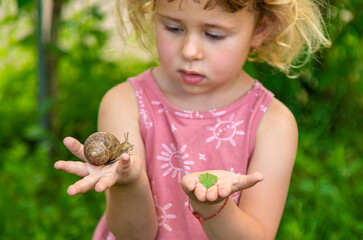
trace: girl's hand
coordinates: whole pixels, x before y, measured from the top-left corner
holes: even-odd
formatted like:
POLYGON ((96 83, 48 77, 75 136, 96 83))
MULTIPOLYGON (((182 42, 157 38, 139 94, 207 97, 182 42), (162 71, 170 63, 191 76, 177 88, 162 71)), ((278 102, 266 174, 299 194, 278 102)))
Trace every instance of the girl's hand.
POLYGON ((253 186, 258 182, 263 180, 263 176, 261 173, 257 172, 247 175, 243 175, 234 173, 229 171, 217 170, 206 171, 211 174, 216 175, 218 179, 216 183, 208 189, 200 182, 199 178, 200 174, 203 174, 207 172, 197 172, 186 175, 182 178, 182 185, 183 189, 192 201, 218 203, 232 194, 238 191, 249 188, 253 186))
POLYGON ((71 196, 78 194, 87 192, 93 189, 98 192, 102 192, 114 185, 126 185, 137 181, 142 173, 143 165, 142 161, 135 155, 130 155, 123 153, 120 160, 110 165, 104 166, 105 165, 99 166, 93 165, 87 162, 83 152, 83 145, 77 140, 71 137, 64 138, 64 144, 75 156, 84 161, 85 162, 75 161, 57 161, 54 166, 57 169, 82 177, 82 179, 73 184, 68 187, 67 193, 71 196))

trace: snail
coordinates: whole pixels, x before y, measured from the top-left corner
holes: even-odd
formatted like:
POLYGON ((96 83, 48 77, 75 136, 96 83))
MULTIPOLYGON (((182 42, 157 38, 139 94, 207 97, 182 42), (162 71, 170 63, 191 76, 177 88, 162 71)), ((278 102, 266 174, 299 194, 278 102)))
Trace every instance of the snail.
POLYGON ((121 158, 122 153, 129 153, 133 149, 133 145, 128 142, 128 134, 124 134, 125 142, 120 143, 116 137, 110 133, 106 132, 95 132, 89 136, 86 140, 84 144, 84 154, 88 162, 94 165, 100 166, 101 165, 108 165, 113 163, 117 161, 121 158))

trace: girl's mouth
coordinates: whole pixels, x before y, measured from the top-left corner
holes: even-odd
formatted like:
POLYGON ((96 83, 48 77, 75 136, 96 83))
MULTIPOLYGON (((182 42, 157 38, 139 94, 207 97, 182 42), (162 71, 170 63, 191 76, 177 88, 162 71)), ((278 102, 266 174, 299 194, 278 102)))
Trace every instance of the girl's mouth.
POLYGON ((196 85, 202 82, 205 78, 205 76, 193 71, 189 71, 182 69, 184 70, 180 70, 179 73, 182 79, 186 84, 191 85, 196 85))

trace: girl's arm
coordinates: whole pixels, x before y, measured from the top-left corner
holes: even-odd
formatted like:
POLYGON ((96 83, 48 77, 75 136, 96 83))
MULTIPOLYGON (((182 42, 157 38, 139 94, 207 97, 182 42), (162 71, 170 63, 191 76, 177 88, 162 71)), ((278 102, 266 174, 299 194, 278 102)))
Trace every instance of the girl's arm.
POLYGON ((276 235, 283 211, 287 195, 292 171, 296 155, 298 134, 295 120, 291 112, 278 100, 274 100, 265 115, 259 127, 256 140, 254 152, 248 168, 248 175, 237 176, 232 172, 228 178, 222 176, 224 180, 233 179, 217 186, 212 187, 206 191, 199 183, 186 190, 188 184, 192 185, 187 176, 183 179, 183 186, 189 196, 192 207, 198 213, 200 217, 205 218, 211 216, 221 208, 225 200, 221 201, 221 198, 226 197, 226 192, 232 192, 243 189, 239 206, 235 205, 234 201, 229 200, 222 210, 214 217, 208 220, 202 221, 203 228, 209 239, 213 240, 216 239, 274 239, 276 235), (263 174, 263 181, 261 176, 254 172, 259 172, 263 174), (215 202, 216 196, 220 196, 215 202), (193 196, 189 193, 193 192, 193 196))
POLYGON ((106 131, 112 133, 121 140, 124 133, 129 132, 129 142, 134 145, 128 164, 130 164, 130 172, 126 171, 123 175, 133 175, 135 171, 140 173, 138 177, 133 181, 129 182, 122 182, 122 178, 106 192, 107 203, 106 218, 107 224, 112 233, 119 239, 155 239, 158 229, 156 212, 151 190, 146 171, 144 146, 139 127, 139 116, 136 98, 132 86, 128 81, 113 88, 107 92, 102 101, 99 109, 98 126, 99 131, 106 131), (137 171, 140 167, 142 171, 137 171))

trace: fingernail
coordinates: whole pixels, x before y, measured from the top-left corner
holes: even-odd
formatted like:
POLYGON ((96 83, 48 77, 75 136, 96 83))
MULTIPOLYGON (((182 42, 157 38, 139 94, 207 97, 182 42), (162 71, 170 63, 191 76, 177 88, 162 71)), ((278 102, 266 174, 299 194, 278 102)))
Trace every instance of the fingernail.
POLYGON ((130 159, 130 155, 126 153, 123 153, 121 156, 123 160, 129 160, 130 159))
POLYGON ((75 191, 73 187, 71 186, 70 186, 67 191, 68 195, 72 196, 75 195, 75 191))
POLYGON ((59 165, 63 164, 61 162, 57 161, 54 165, 55 168, 58 169, 62 166, 59 165))
POLYGON ((263 180, 264 178, 263 174, 258 172, 256 174, 255 172, 255 177, 259 180, 263 180))

